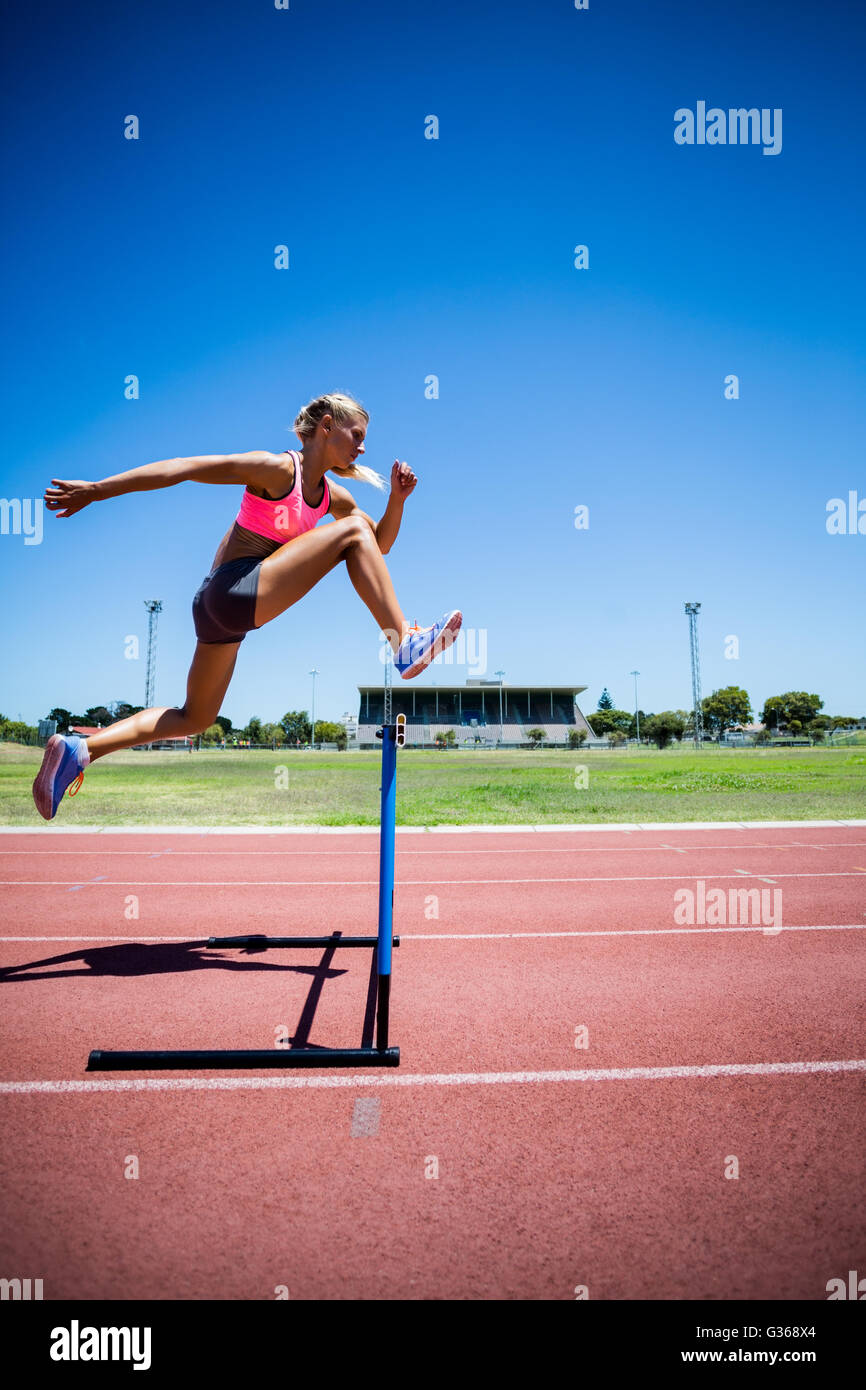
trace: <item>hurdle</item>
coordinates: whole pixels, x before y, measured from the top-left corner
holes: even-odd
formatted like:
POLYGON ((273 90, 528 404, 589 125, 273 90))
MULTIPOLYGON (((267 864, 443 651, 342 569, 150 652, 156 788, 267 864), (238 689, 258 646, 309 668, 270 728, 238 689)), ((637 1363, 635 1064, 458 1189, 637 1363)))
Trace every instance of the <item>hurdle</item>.
POLYGON ((389 1026, 392 947, 399 947, 400 937, 393 935, 396 797, 396 750, 405 743, 405 715, 398 714, 394 723, 386 722, 376 734, 382 741, 379 856, 378 935, 342 937, 339 932, 323 937, 244 935, 208 938, 207 948, 300 949, 372 948, 376 951, 374 999, 376 1030, 375 1042, 355 1048, 334 1048, 314 1046, 284 1047, 276 1045, 267 1049, 144 1050, 124 1051, 94 1049, 89 1053, 87 1071, 274 1068, 315 1068, 399 1066, 400 1048, 389 1044, 389 1026))

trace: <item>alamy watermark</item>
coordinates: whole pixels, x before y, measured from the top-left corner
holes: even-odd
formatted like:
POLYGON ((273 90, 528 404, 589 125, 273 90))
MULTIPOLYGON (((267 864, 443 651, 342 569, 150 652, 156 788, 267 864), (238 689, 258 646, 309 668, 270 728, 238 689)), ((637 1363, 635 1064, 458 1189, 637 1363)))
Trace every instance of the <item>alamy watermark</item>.
POLYGON ((43 1279, 19 1278, 0 1278, 0 1301, 43 1301, 43 1279))
POLYGON ((831 1278, 825 1285, 828 1296, 828 1301, 850 1300, 855 1301, 866 1301, 866 1278, 859 1278, 857 1270, 849 1270, 847 1280, 840 1277, 831 1278))
POLYGON ((24 535, 24 545, 38 545, 42 543, 43 535, 43 498, 0 498, 0 534, 5 535, 13 534, 17 536, 24 535))
POLYGON ((69 1327, 57 1326, 51 1332, 50 1358, 55 1361, 132 1361, 134 1370, 148 1370, 151 1365, 151 1345, 152 1329, 148 1327, 110 1327, 80 1326, 78 1320, 73 1319, 69 1327))
POLYGON ((827 515, 825 524, 827 533, 831 535, 866 535, 866 497, 859 500, 857 490, 849 490, 847 500, 840 498, 829 499, 826 504, 827 515))
MULTIPOLYGON (((479 677, 486 674, 488 658, 487 649, 488 630, 461 627, 453 643, 433 660, 432 666, 443 665, 467 665, 469 675, 479 677)), ((392 640, 397 637, 396 630, 380 630, 379 660, 384 667, 393 656, 392 640)))
POLYGON ((726 110, 716 107, 707 107, 706 101, 698 100, 694 113, 690 108, 678 108, 674 114, 675 125, 674 140, 679 145, 761 144, 763 155, 778 155, 782 149, 782 108, 739 108, 726 110))
POLYGON ((782 931, 782 890, 738 887, 725 890, 721 888, 707 888, 705 880, 697 880, 695 889, 683 887, 674 892, 674 920, 677 925, 761 925, 766 935, 782 931))

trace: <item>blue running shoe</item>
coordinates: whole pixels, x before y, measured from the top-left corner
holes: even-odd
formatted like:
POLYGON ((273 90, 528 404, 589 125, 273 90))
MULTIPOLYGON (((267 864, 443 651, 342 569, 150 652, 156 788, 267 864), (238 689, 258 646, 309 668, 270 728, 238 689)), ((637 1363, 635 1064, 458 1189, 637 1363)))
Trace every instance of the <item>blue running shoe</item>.
POLYGON ((404 679, 410 679, 418 675, 441 653, 452 645, 462 624, 462 612, 454 610, 427 629, 411 628, 402 641, 394 658, 395 667, 404 679))
POLYGON ((32 791, 37 809, 44 819, 51 820, 56 815, 61 799, 69 787, 71 796, 76 794, 83 780, 84 768, 79 760, 78 750, 84 740, 76 735, 63 736, 55 734, 47 742, 41 768, 33 784, 32 791), (77 779, 77 786, 71 786, 77 779))

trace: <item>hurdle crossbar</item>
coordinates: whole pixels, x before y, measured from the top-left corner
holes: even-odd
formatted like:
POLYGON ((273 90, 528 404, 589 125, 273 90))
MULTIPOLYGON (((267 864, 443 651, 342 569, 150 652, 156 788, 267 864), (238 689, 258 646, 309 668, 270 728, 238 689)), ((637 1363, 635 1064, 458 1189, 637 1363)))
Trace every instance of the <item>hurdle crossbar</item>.
POLYGON ((385 724, 377 734, 382 740, 382 771, 380 821, 378 934, 374 937, 333 935, 316 937, 270 937, 263 935, 243 935, 208 938, 207 949, 232 948, 259 950, 278 948, 304 949, 375 948, 376 952, 376 1036, 375 1045, 352 1048, 330 1048, 314 1046, 291 1047, 275 1046, 270 1049, 113 1050, 93 1049, 88 1058, 87 1071, 276 1068, 310 1068, 399 1066, 400 1048, 389 1045, 389 1024, 392 947, 399 946, 399 936, 393 936, 393 913, 396 805, 396 749, 405 739, 405 718, 398 715, 396 724, 385 724))

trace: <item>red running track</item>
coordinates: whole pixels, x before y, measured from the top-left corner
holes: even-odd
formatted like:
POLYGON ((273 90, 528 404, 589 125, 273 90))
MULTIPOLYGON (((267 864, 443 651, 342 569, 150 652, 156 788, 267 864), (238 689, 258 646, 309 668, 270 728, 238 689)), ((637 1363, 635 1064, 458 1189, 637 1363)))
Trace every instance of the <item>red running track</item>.
POLYGON ((5 909, 0 957, 4 1038, 0 1100, 5 1201, 0 1276, 42 1278, 46 1299, 272 1299, 283 1289, 294 1299, 573 1299, 579 1287, 593 1299, 825 1299, 827 1281, 866 1268, 862 1207, 865 1047, 866 828, 790 826, 503 834, 398 834, 392 1041, 402 1048, 399 1071, 86 1074, 90 1048, 271 1047, 281 1033, 324 1046, 360 1044, 371 957, 365 952, 253 954, 202 949, 210 933, 374 934, 377 896, 377 839, 368 835, 3 834, 0 843, 5 909), (757 888, 782 914, 762 922, 677 921, 675 893, 757 888))

